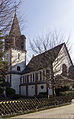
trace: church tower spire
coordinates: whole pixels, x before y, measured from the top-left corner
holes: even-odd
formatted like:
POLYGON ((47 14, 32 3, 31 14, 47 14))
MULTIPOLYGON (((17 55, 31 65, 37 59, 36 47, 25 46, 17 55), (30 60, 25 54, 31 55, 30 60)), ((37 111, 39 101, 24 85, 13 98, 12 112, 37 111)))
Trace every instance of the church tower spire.
POLYGON ((21 35, 20 27, 19 24, 16 13, 16 9, 15 12, 15 13, 12 25, 10 30, 9 35, 6 39, 5 42, 5 47, 6 49, 13 48, 17 49, 18 50, 26 51, 26 47, 24 46, 26 46, 25 41, 26 43, 26 37, 23 35, 21 35))
POLYGON ((21 36, 21 33, 18 21, 16 13, 16 10, 15 13, 13 21, 9 35, 10 36, 18 37, 21 36))

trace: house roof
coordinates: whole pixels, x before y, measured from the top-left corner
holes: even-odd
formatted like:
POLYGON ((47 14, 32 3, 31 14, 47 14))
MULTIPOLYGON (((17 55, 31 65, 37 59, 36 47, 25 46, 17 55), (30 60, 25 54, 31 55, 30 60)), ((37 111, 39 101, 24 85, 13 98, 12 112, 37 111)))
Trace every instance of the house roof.
MULTIPOLYGON (((34 71, 38 71, 38 70, 43 68, 50 67, 51 63, 53 63, 56 58, 57 57, 59 52, 64 44, 65 48, 66 47, 65 43, 63 43, 59 45, 47 51, 46 51, 43 53, 33 57, 28 64, 22 73, 23 74, 29 73, 34 71)), ((67 50, 67 48, 65 49, 67 50)), ((67 54, 69 55, 69 53, 67 54)), ((69 59, 71 60, 71 58, 69 59)), ((69 51, 67 51, 67 52, 68 52, 69 51)), ((70 57, 71 56, 69 56, 69 57, 70 57)), ((71 61, 71 62, 72 62, 73 61, 71 61)))

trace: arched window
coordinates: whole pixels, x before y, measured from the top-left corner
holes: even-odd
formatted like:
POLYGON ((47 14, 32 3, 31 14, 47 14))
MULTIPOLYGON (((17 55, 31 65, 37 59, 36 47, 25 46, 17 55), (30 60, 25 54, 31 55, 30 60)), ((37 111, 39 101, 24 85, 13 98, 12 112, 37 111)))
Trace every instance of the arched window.
POLYGON ((62 74, 63 76, 67 76, 67 67, 64 63, 62 66, 62 74))
POLYGON ((20 71, 20 66, 17 66, 17 71, 20 71))
POLYGON ((20 59, 20 53, 18 53, 18 59, 20 59))

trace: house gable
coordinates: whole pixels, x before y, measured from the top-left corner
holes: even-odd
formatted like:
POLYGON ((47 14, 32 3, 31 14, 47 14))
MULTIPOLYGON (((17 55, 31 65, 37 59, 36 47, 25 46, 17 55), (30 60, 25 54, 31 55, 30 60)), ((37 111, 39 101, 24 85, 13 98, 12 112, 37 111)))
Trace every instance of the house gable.
POLYGON ((57 57, 53 63, 53 67, 54 75, 61 74, 62 74, 62 69, 63 67, 61 66, 65 65, 67 68, 67 74, 68 76, 68 71, 70 66, 73 65, 73 64, 68 51, 66 46, 64 42, 63 46, 62 46, 60 51, 59 52, 57 57))

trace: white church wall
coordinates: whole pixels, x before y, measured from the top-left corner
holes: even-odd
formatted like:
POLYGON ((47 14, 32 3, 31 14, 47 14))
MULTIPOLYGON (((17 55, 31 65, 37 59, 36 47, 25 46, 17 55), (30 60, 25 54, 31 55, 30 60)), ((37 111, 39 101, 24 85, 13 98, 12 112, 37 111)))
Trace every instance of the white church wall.
POLYGON ((21 96, 26 96, 26 86, 21 86, 21 96))
POLYGON ((34 96, 35 94, 35 85, 28 85, 28 96, 34 96))
POLYGON ((64 45, 63 45, 59 53, 57 58, 55 60, 53 64, 53 67, 54 75, 61 74, 62 72, 62 66, 64 63, 67 67, 68 70, 71 65, 71 63, 68 55, 64 45))
POLYGON ((4 60, 8 63, 8 69, 9 67, 8 71, 10 68, 10 49, 6 51, 5 54, 4 60))
POLYGON ((26 55, 25 52, 20 51, 18 50, 12 49, 12 59, 11 63, 12 61, 12 66, 13 66, 12 70, 17 71, 17 66, 20 66, 21 67, 21 71, 24 70, 25 66, 25 60, 26 62, 25 55, 26 55))
POLYGON ((37 95, 41 92, 46 92, 47 91, 46 88, 46 84, 37 84, 37 95), (44 88, 43 89, 41 88, 43 85, 44 88))
POLYGON ((11 77, 11 88, 15 89, 17 95, 18 93, 19 95, 19 91, 20 79, 21 76, 17 74, 12 74, 11 77))

